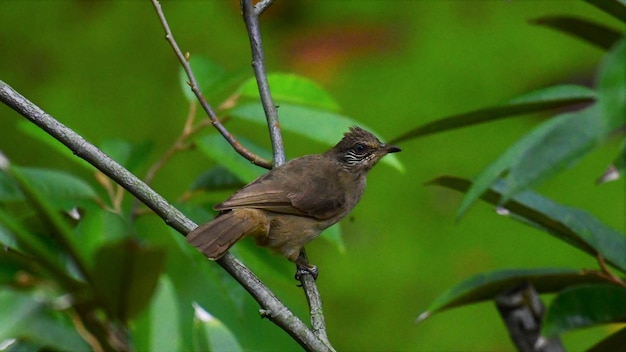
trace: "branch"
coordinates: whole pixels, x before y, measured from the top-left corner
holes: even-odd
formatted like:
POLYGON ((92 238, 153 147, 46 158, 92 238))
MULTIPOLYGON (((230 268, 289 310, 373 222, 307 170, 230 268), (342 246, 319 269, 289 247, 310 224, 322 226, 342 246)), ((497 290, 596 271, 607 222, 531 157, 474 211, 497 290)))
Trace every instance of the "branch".
POLYGON ((511 288, 495 297, 496 306, 507 328, 509 335, 517 350, 521 352, 565 352, 564 347, 558 337, 546 338, 540 335, 541 325, 545 311, 545 307, 540 299, 538 294, 531 284, 526 282, 511 288))
MULTIPOLYGON (((150 208, 170 226, 182 234, 186 234, 198 226, 190 220, 142 181, 75 132, 58 121, 21 95, 8 85, 0 80, 0 100, 8 106, 38 126, 73 151, 78 157, 82 158, 119 184, 150 208)), ((282 328, 298 342, 305 350, 328 351, 328 347, 299 319, 248 269, 231 255, 227 254, 217 262, 242 285, 257 301, 264 310, 267 317, 282 328)))
POLYGON ((261 100, 265 113, 269 130, 273 152, 274 166, 280 166, 286 162, 285 153, 278 119, 277 108, 271 96, 269 85, 265 69, 264 60, 264 55, 259 26, 259 16, 261 12, 271 4, 271 1, 264 1, 259 3, 260 7, 256 8, 252 4, 252 0, 241 0, 242 12, 250 40, 252 55, 252 65, 259 90, 261 100))
MULTIPOLYGON (((272 4, 272 0, 264 0, 260 2, 255 6, 252 4, 252 0, 241 0, 242 14, 249 36, 252 54, 252 65, 255 75, 262 103, 265 113, 272 143, 274 154, 274 166, 280 166, 286 161, 284 148, 280 131, 276 105, 273 102, 265 69, 263 48, 259 26, 259 15, 272 4)), ((327 344, 328 348, 333 349, 327 337, 325 322, 322 306, 322 301, 315 282, 315 278, 310 274, 303 274, 298 276, 306 296, 310 310, 311 323, 313 330, 319 338, 327 344)), ((300 255, 306 258, 306 253, 303 247, 300 255)))
POLYGON ((198 99, 202 107, 214 126, 239 154, 253 163, 267 169, 271 169, 272 163, 253 153, 246 148, 239 142, 235 138, 222 124, 202 93, 197 82, 187 58, 182 52, 174 38, 164 14, 161 6, 158 0, 152 0, 153 5, 157 13, 166 34, 165 37, 170 44, 184 69, 188 77, 189 81, 187 82, 198 99))

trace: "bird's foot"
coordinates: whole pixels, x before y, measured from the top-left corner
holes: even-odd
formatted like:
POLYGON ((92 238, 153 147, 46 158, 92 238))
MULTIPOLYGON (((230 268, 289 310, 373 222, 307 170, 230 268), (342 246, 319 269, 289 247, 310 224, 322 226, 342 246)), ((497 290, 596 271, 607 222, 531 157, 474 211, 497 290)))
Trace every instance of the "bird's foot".
POLYGON ((300 281, 302 275, 311 275, 315 281, 317 279, 319 272, 317 267, 313 265, 307 266, 303 266, 297 265, 297 271, 296 269, 295 279, 299 281, 300 281))

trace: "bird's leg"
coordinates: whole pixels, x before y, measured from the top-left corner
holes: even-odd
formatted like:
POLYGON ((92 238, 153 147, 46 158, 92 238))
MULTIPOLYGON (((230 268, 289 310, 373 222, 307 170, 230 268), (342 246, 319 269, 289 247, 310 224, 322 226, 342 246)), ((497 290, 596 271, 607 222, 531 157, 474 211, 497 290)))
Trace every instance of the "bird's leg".
POLYGON ((300 276, 303 275, 309 274, 316 280, 319 272, 317 266, 310 264, 305 256, 302 255, 301 251, 298 256, 294 261, 297 266, 297 270, 295 276, 295 280, 300 280, 300 276))

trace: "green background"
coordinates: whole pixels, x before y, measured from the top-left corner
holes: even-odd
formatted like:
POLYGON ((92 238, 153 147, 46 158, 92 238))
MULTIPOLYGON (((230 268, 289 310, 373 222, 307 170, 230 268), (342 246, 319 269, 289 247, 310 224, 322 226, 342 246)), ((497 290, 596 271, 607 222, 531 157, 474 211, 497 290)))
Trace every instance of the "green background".
MULTIPOLYGON (((445 189, 422 186, 425 181, 446 173, 471 178, 545 116, 517 118, 402 143, 403 152, 398 155, 407 170, 403 173, 382 164, 370 173, 367 192, 353 213, 342 224, 346 253, 324 240, 317 240, 307 247, 310 260, 320 268, 319 288, 323 297, 330 340, 338 350, 512 350, 512 345, 492 303, 486 303, 442 313, 416 326, 413 321, 443 290, 476 273, 499 268, 570 267, 596 268, 595 261, 545 234, 495 214, 491 207, 479 203, 457 224, 454 217, 461 196, 445 189)), ((294 72, 319 82, 341 105, 342 113, 378 130, 385 141, 423 123, 453 114, 492 105, 527 91, 558 83, 588 84, 603 51, 557 32, 527 23, 530 19, 556 14, 581 16, 622 29, 613 19, 585 3, 574 1, 527 2, 519 1, 278 1, 261 19, 268 71, 294 72)), ((179 66, 149 1, 3 1, 0 5, 0 78, 72 129, 96 144, 111 138, 155 142, 152 162, 172 143, 182 128, 188 106, 178 82, 179 66)), ((211 59, 235 75, 251 75, 249 44, 237 1, 171 1, 162 5, 182 51, 211 59)), ((614 228, 625 231, 624 179, 597 187, 593 182, 613 159, 618 147, 615 139, 587 156, 580 164, 537 187, 539 192, 563 204, 583 208, 614 228)), ((16 163, 67 170, 89 179, 91 175, 26 135, 15 126, 22 118, 5 106, 0 106, 0 150, 16 163)), ((211 165, 199 152, 178 154, 156 177, 153 188, 172 201, 182 195, 197 175, 211 165)), ((291 264, 284 262, 284 279, 268 276, 267 284, 306 321, 306 300, 291 278, 291 264)), ((240 318, 258 320, 258 330, 249 332, 253 341, 272 338, 277 349, 295 348, 287 335, 259 317, 252 303, 240 318)), ((568 350, 583 350, 608 333, 607 328, 595 328, 562 336, 568 350)), ((287 132, 284 136, 288 157, 320 152, 327 147, 287 132)), ((268 147, 267 133, 233 120, 228 126, 234 132, 268 147)), ((162 222, 147 223, 153 231, 167 233, 162 222)), ((264 279, 263 268, 250 267, 264 279)), ((247 349, 256 346, 241 341, 247 349)))

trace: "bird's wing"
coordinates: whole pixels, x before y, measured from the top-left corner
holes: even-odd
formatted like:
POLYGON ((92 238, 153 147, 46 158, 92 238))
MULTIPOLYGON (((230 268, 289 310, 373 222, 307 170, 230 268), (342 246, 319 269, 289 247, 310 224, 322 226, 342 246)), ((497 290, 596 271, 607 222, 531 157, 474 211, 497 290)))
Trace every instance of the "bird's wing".
POLYGON ((314 217, 322 220, 331 218, 339 213, 345 203, 345 191, 336 177, 331 177, 319 168, 310 168, 311 164, 315 165, 319 154, 295 159, 281 167, 270 172, 260 177, 237 192, 224 202, 215 206, 215 210, 224 210, 247 207, 267 210, 272 212, 314 217))

